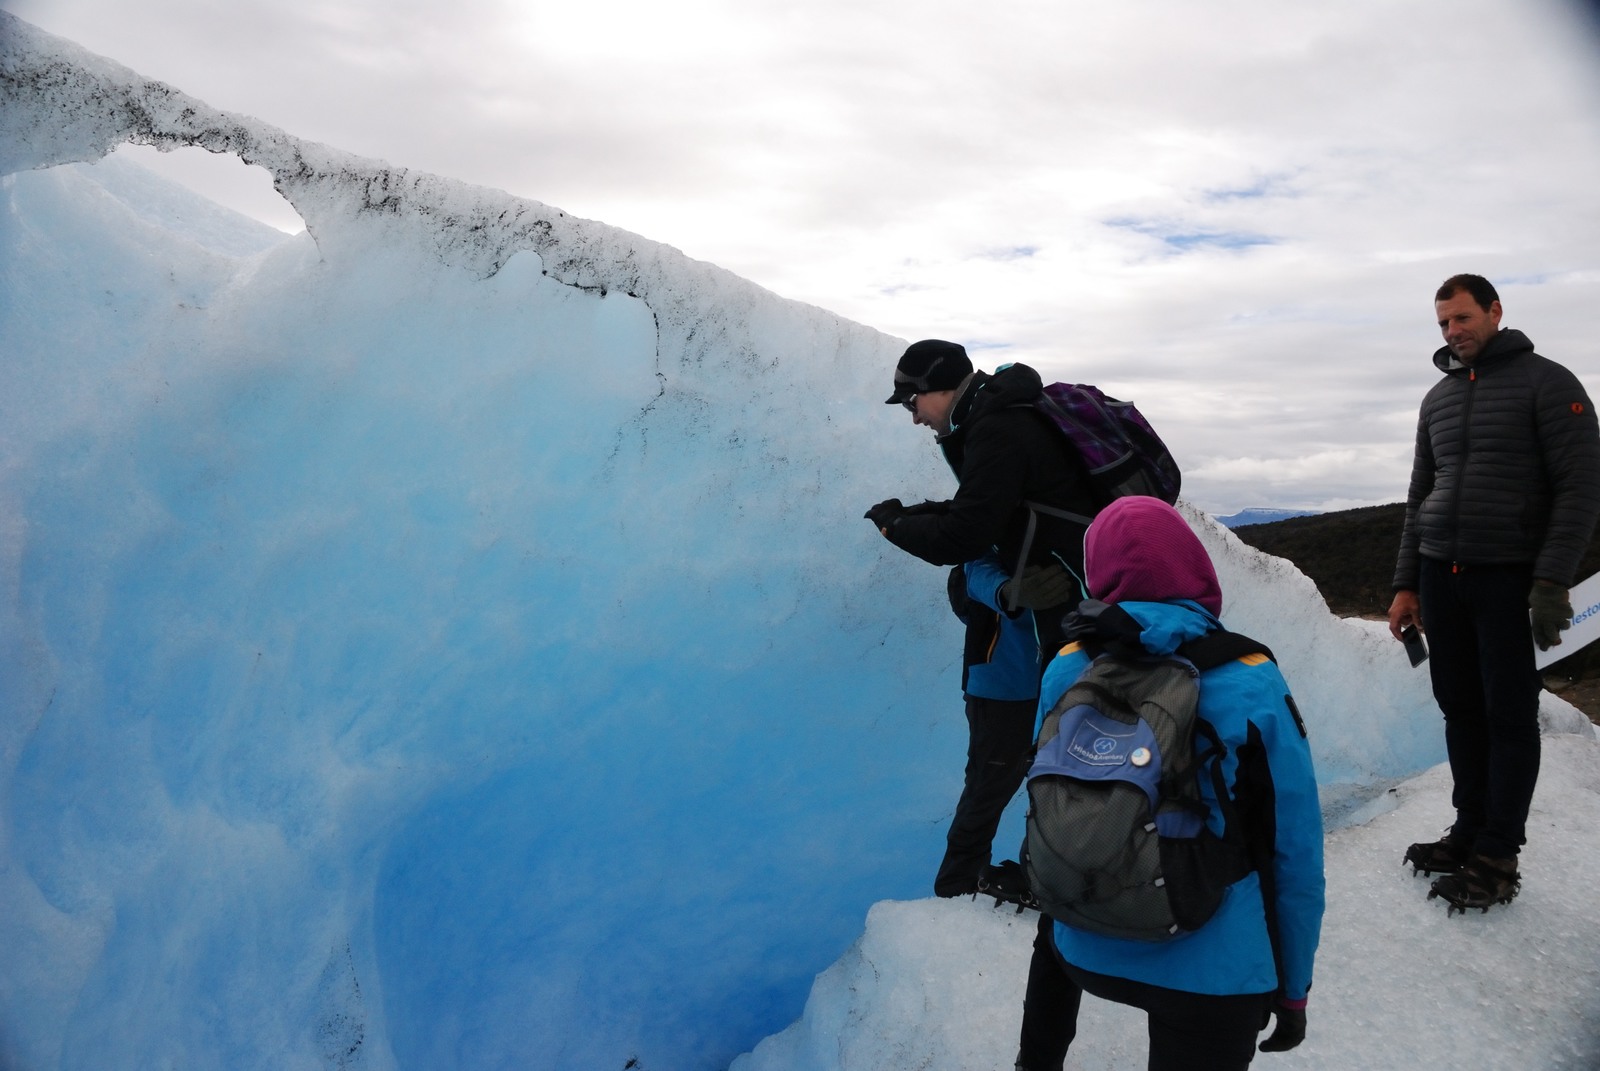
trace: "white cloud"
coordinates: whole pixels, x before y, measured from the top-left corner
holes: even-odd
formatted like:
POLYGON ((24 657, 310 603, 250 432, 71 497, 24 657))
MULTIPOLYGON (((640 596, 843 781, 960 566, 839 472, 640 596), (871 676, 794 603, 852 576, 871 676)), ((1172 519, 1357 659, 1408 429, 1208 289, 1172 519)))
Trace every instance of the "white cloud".
MULTIPOLYGON (((661 240, 771 288, 906 338, 948 336, 1162 402, 1164 430, 1198 456, 1274 457, 1325 443, 1382 453, 1410 441, 1388 427, 1431 383, 1431 290, 1460 269, 1508 280, 1506 314, 1550 355, 1588 376, 1585 310, 1600 299, 1600 224, 1591 193, 1600 177, 1600 48, 1569 5, 1550 0, 1358 0, 1335 9, 1252 0, 1004 5, 831 0, 789 9, 698 0, 670 8, 625 1, 605 9, 468 0, 444 20, 420 3, 151 0, 9 0, 12 12, 194 95, 343 149, 524 195, 661 240)), ((1275 490, 1216 486, 1202 468, 1190 485, 1198 504, 1224 512, 1275 490)), ((1374 468, 1348 475, 1348 492, 1361 501, 1392 501, 1404 488, 1374 468)))

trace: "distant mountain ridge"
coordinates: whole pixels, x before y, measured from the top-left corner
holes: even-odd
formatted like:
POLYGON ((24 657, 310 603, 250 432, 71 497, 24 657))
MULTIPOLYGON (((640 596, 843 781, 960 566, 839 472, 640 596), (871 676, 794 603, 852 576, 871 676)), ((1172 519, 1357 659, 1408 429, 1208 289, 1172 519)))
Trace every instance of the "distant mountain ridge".
POLYGON ((1392 577, 1404 519, 1404 503, 1393 504, 1314 514, 1304 514, 1267 522, 1250 522, 1238 527, 1219 517, 1242 541, 1260 550, 1290 561, 1314 581, 1332 611, 1342 616, 1384 615, 1392 598, 1392 577))
POLYGON ((1319 511, 1286 509, 1265 507, 1252 507, 1231 515, 1216 517, 1217 521, 1229 529, 1258 524, 1272 523, 1296 517, 1317 515, 1319 511))

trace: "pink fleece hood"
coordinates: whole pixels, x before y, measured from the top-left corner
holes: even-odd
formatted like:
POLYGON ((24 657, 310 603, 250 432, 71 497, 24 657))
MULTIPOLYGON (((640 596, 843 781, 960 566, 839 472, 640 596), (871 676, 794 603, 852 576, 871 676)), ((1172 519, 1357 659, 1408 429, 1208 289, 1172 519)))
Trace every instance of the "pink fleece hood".
POLYGON ((1202 544, 1176 509, 1154 497, 1131 496, 1116 499, 1098 514, 1084 536, 1086 578, 1091 596, 1104 602, 1194 600, 1214 615, 1221 616, 1222 596, 1217 574, 1202 544))

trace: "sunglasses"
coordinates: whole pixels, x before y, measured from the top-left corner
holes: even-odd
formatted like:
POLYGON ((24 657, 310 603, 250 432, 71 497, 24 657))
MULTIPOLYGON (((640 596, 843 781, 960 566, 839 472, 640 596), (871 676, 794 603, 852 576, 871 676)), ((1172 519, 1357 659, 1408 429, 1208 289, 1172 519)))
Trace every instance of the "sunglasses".
POLYGON ((908 412, 916 413, 916 400, 919 395, 913 393, 900 402, 908 412))

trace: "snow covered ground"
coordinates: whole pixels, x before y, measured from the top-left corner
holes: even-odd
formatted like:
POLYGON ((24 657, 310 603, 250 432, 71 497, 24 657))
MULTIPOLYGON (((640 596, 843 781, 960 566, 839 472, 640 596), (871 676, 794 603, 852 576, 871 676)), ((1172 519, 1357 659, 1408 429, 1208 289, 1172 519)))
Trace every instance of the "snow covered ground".
MULTIPOLYGON (((1259 1055, 1254 1066, 1287 1071, 1475 1067, 1495 1071, 1600 1068, 1600 939, 1596 935, 1593 891, 1600 876, 1600 751, 1590 735, 1549 735, 1522 865, 1525 881, 1520 897, 1506 908, 1449 917, 1441 901, 1426 899, 1429 880, 1398 863, 1403 846, 1450 823, 1448 771, 1442 766, 1401 784, 1378 800, 1369 821, 1331 833, 1327 841, 1328 910, 1308 1016, 1308 1040, 1288 1054, 1259 1055)), ((1037 916, 984 902, 921 900, 875 904, 861 940, 817 979, 802 1020, 734 1062, 733 1071, 1009 1070, 1015 1057, 1023 991, 1037 916)), ((1067 1064, 1077 1071, 1117 1071, 1144 1066, 1144 1017, 1133 1010, 1085 996, 1079 1032, 1067 1064)))
MULTIPOLYGON (((899 1046, 959 1032, 922 1066, 1006 1066, 1014 1039, 1026 929, 980 905, 922 902, 960 782, 959 629, 943 604, 943 574, 886 547, 859 515, 881 497, 943 496, 950 484, 926 438, 880 400, 901 341, 778 296, 666 247, 547 206, 352 156, 212 108, 0 14, 0 751, 0 1068, 689 1069, 722 1067, 798 1017, 819 971, 808 1020, 758 1051, 753 1066, 919 1067, 899 1046), (128 141, 233 152, 269 171, 308 229, 284 239, 103 154, 128 141)), ((1596 855, 1594 741, 1581 715, 1552 698, 1544 711, 1552 752, 1527 861, 1529 889, 1511 910, 1446 922, 1396 863, 1398 847, 1445 824, 1438 763, 1443 745, 1424 679, 1374 627, 1332 618, 1306 578, 1189 510, 1223 577, 1227 623, 1272 645, 1309 720, 1330 826, 1373 821, 1335 834, 1330 850, 1333 907, 1308 1044, 1283 1066, 1377 1066, 1424 1030, 1481 1052, 1589 1055, 1595 941, 1582 913, 1596 855), (1518 965, 1501 988, 1477 956, 1518 965)))

